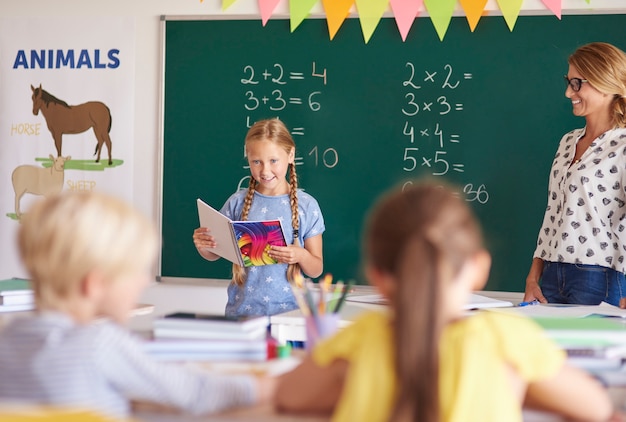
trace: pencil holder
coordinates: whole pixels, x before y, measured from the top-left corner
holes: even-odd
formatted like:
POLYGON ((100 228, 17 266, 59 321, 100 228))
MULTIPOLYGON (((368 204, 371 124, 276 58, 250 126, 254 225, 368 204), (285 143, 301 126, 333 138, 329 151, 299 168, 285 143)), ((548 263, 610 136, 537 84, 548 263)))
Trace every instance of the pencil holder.
POLYGON ((306 350, 312 350, 317 343, 322 340, 335 334, 338 328, 340 317, 340 313, 329 313, 313 316, 309 316, 305 318, 306 332, 306 341, 305 346, 306 350))

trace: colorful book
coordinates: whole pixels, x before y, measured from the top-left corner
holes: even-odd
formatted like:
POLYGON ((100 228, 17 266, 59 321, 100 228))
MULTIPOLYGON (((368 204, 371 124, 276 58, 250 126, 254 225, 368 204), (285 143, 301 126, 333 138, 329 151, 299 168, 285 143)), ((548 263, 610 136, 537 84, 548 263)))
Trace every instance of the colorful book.
POLYGON ((233 221, 198 198, 197 203, 200 226, 211 228, 211 235, 215 238, 217 245, 212 252, 236 264, 246 267, 276 264, 278 262, 267 254, 271 246, 286 246, 285 237, 280 220, 246 221, 233 221))

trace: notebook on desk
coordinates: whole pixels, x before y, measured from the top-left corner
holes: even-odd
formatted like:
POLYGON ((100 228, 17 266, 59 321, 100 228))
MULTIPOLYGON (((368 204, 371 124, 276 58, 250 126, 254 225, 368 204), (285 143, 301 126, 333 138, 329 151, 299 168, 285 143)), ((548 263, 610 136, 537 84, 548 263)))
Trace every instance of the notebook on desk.
MULTIPOLYGON (((466 310, 506 307, 512 307, 513 303, 511 302, 492 298, 476 294, 471 294, 469 301, 464 308, 466 310)), ((369 295, 347 296, 346 301, 370 304, 381 305, 385 305, 388 303, 386 298, 380 294, 373 294, 369 295)))

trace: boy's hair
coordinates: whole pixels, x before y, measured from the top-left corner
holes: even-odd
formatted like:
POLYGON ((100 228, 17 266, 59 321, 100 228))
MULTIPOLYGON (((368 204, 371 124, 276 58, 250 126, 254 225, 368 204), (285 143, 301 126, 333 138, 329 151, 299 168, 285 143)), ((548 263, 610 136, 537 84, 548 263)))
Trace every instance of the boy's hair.
POLYGON ((581 46, 569 57, 568 62, 571 66, 575 67, 590 84, 601 93, 614 96, 610 108, 612 124, 616 127, 626 127, 626 53, 611 44, 600 42, 595 42, 581 46))
MULTIPOLYGON (((249 130, 246 136, 245 141, 246 148, 250 142, 265 141, 269 141, 284 149, 289 154, 295 147, 295 143, 289 131, 282 121, 276 118, 257 121, 249 130)), ((299 220, 297 190, 298 188, 298 181, 295 163, 289 165, 289 190, 291 213, 292 214, 291 223, 293 231, 293 244, 300 247, 299 234, 299 220)), ((252 204, 257 183, 255 179, 251 177, 242 212, 241 220, 247 220, 249 211, 252 204)), ((238 285, 243 285, 245 280, 245 272, 243 268, 237 264, 233 264, 233 280, 238 285)), ((289 264, 287 271, 287 278, 289 282, 293 282, 296 274, 300 273, 300 266, 297 264, 289 264)))
POLYGON ((380 199, 370 215, 365 233, 364 255, 370 266, 393 277, 396 282, 396 288, 390 300, 394 311, 393 327, 395 343, 395 362, 399 391, 395 409, 390 420, 437 421, 439 416, 438 381, 438 347, 440 335, 445 323, 441 314, 441 298, 448 284, 460 270, 464 262, 483 247, 479 225, 464 200, 450 188, 430 181, 415 184, 403 189, 393 190, 380 199))
POLYGON ((139 271, 147 270, 155 258, 157 250, 157 237, 153 224, 136 210, 118 198, 100 193, 62 192, 36 202, 23 218, 17 237, 20 256, 31 277, 35 296, 39 307, 55 309, 68 296, 76 292, 82 280, 92 271, 97 271, 108 281, 139 271))

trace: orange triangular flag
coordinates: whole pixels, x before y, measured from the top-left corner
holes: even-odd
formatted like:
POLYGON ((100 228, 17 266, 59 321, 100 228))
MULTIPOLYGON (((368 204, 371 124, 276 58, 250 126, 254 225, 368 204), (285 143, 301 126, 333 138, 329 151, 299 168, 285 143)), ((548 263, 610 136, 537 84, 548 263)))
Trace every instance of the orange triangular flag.
POLYGON ((474 31, 481 17, 487 3, 487 0, 460 0, 460 3, 465 13, 471 32, 475 32, 474 31))
POLYGON ((523 0, 497 0, 497 2, 508 26, 511 32, 513 29, 520 12, 523 0))
POLYGON ((264 27, 271 16, 274 11, 280 0, 258 0, 258 3, 261 14, 262 24, 264 27))
POLYGON ((556 15, 558 19, 561 19, 562 8, 561 4, 562 4, 561 0, 542 0, 543 3, 556 15))
POLYGON ((390 5, 394 15, 395 20, 402 38, 403 42, 405 41, 409 31, 423 4, 423 0, 390 0, 390 5))
POLYGON ((365 42, 366 43, 369 41, 381 18, 388 6, 390 0, 356 0, 356 4, 360 22, 365 42))
POLYGON ((328 28, 331 41, 349 14, 351 8, 354 3, 354 0, 321 0, 326 14, 328 28))

